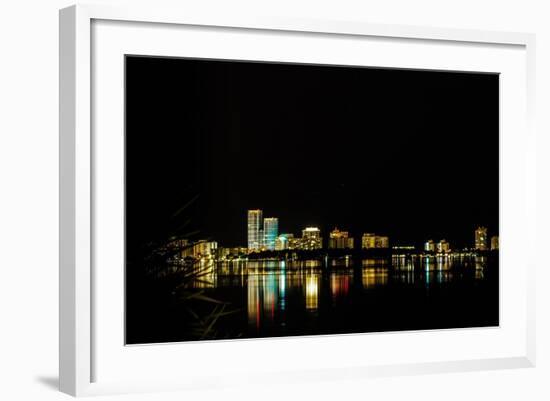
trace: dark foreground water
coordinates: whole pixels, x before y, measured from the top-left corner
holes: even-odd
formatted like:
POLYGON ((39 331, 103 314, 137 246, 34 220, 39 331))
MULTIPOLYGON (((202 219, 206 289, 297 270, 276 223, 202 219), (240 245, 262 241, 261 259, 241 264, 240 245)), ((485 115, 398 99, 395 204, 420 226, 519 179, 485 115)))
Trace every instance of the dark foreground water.
MULTIPOLYGON (((390 260, 355 260, 348 258, 305 261, 235 261, 214 263, 212 271, 193 284, 194 289, 202 289, 204 295, 229 303, 229 310, 237 311, 216 321, 216 338, 233 338, 408 330, 493 326, 499 325, 498 260, 493 256, 431 257, 427 258, 415 257, 394 257, 390 260)), ((160 308, 149 308, 143 304, 138 303, 128 308, 127 343, 136 343, 195 340, 184 320, 189 318, 188 312, 177 304, 160 308)))

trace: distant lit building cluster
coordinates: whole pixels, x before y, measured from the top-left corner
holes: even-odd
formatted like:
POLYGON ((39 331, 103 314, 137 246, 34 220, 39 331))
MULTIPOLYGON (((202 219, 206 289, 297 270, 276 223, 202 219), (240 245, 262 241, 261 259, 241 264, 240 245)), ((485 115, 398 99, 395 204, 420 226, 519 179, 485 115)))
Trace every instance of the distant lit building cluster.
POLYGON ((373 233, 365 233, 362 235, 361 248, 364 249, 385 248, 389 248, 389 239, 387 236, 383 236, 377 235, 373 233))
MULTIPOLYGON (((491 237, 489 243, 488 236, 488 231, 486 227, 480 226, 474 232, 474 247, 473 247, 475 251, 494 251, 499 249, 499 237, 495 235, 491 237)), ((451 246, 449 242, 443 239, 438 242, 433 241, 435 240, 430 239, 424 243, 424 252, 443 254, 447 253, 451 253, 451 246)))
POLYGON ((424 243, 424 251, 426 252, 449 253, 451 252, 451 248, 450 244, 447 240, 443 239, 438 242, 433 241, 435 240, 430 239, 424 243))
MULTIPOLYGON (((323 249, 323 239, 320 228, 316 227, 307 227, 303 229, 300 238, 291 233, 286 233, 278 234, 278 218, 274 217, 267 218, 263 218, 263 211, 259 209, 248 210, 247 218, 248 252, 257 252, 273 250, 279 251, 288 250, 314 250, 323 249)), ((343 231, 335 227, 329 234, 327 245, 328 249, 355 249, 354 237, 350 236, 348 231, 343 231)), ((362 238, 361 249, 381 248, 389 248, 389 237, 369 233, 365 233, 362 238)))
POLYGON ((263 218, 263 211, 258 208, 253 210, 248 210, 247 219, 248 251, 253 252, 269 251, 276 250, 280 251, 290 249, 298 249, 309 250, 322 249, 322 238, 320 234, 320 229, 316 227, 306 227, 302 232, 300 239, 289 233, 279 235, 278 218, 274 217, 263 218))
POLYGON ((320 229, 316 227, 306 227, 302 232, 302 237, 295 237, 292 233, 281 234, 277 237, 276 242, 275 250, 283 251, 284 250, 309 250, 322 249, 322 238, 320 234, 320 229))
MULTIPOLYGON (((296 236, 292 233, 279 233, 279 219, 275 217, 263 217, 263 211, 259 209, 254 209, 247 212, 247 247, 221 248, 216 241, 202 240, 191 243, 184 239, 173 241, 168 244, 166 248, 171 249, 180 249, 179 253, 182 258, 187 258, 229 260, 245 258, 252 253, 269 251, 320 250, 324 248, 323 239, 320 228, 312 226, 304 228, 301 232, 301 236, 296 236)), ((326 247, 330 250, 354 250, 356 246, 353 236, 347 231, 335 228, 329 233, 326 247)), ((474 232, 474 251, 494 251, 499 249, 499 237, 495 235, 489 237, 487 228, 480 226, 474 232)), ((361 234, 360 250, 383 249, 390 249, 390 237, 370 232, 361 234)), ((452 254, 451 244, 445 239, 438 240, 428 239, 423 245, 422 251, 427 254, 452 254)), ((396 245, 391 248, 393 253, 411 253, 416 251, 416 247, 412 245, 396 245)), ((464 248, 470 253, 473 248, 464 248)))
POLYGON ((199 240, 199 241, 184 247, 181 252, 181 256, 185 258, 185 257, 202 258, 213 258, 217 256, 218 243, 215 241, 199 240))

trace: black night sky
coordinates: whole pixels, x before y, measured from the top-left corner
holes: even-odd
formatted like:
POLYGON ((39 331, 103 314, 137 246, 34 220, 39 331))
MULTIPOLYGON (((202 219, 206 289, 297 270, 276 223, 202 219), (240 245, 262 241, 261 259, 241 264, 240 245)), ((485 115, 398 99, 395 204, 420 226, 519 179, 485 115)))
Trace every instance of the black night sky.
POLYGON ((474 229, 479 225, 488 226, 490 236, 498 233, 499 199, 499 75, 367 68, 126 56, 126 208, 127 238, 129 249, 167 231, 193 234, 194 239, 209 238, 219 241, 219 246, 246 246, 246 209, 264 209, 264 217, 279 217, 279 231, 299 234, 306 225, 320 226, 324 239, 334 226, 349 231, 358 239, 364 231, 389 235, 392 243, 418 245, 427 239, 448 239, 452 246, 472 246, 474 229), (173 214, 196 195, 198 200, 179 214, 173 214))

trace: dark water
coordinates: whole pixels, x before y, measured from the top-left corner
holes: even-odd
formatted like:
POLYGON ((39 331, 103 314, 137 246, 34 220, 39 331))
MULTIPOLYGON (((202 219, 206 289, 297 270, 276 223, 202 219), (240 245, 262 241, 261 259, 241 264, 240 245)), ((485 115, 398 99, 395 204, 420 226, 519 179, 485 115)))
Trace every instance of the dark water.
POLYGON ((484 256, 419 258, 394 257, 391 261, 369 259, 358 261, 344 258, 335 260, 313 261, 249 261, 216 263, 212 273, 196 284, 210 296, 229 302, 240 311, 219 322, 231 336, 255 337, 335 333, 484 326, 498 326, 498 261, 484 256))
MULTIPOLYGON (((228 309, 236 312, 219 318, 215 326, 215 338, 242 338, 410 330, 494 326, 499 325, 498 259, 496 255, 482 256, 454 256, 443 257, 394 257, 390 260, 356 260, 349 258, 301 261, 257 261, 201 262, 211 268, 208 274, 193 283, 193 291, 229 303, 228 309)), ((153 290, 149 282, 139 284, 127 282, 127 314, 126 327, 127 343, 148 343, 196 340, 198 335, 191 333, 189 307, 174 301, 173 284, 167 289, 157 288, 153 290)), ((202 316, 208 315, 213 305, 207 302, 195 302, 205 308, 197 312, 202 316)))

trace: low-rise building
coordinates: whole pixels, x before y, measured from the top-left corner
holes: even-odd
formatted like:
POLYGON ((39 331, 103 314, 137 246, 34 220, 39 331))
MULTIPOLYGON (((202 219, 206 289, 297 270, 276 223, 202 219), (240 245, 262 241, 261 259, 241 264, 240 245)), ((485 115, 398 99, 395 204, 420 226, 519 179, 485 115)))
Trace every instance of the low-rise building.
POLYGON ((341 231, 337 228, 330 232, 329 237, 328 249, 353 249, 354 245, 354 239, 351 237, 349 237, 349 233, 346 231, 341 231))
POLYGON ((444 239, 443 239, 439 241, 437 245, 437 252, 440 253, 448 253, 451 251, 449 242, 444 239))
POLYGON ((492 236, 490 242, 490 249, 493 250, 498 250, 499 248, 499 237, 497 236, 492 236))
POLYGON ((373 233, 364 233, 362 237, 361 245, 362 249, 385 248, 389 248, 389 237, 377 235, 373 233))
POLYGON ((181 256, 183 257, 208 258, 216 256, 217 252, 218 245, 216 241, 200 240, 190 245, 182 251, 181 256))
POLYGON ((429 252, 435 252, 436 248, 436 246, 435 242, 431 239, 427 241, 426 241, 424 245, 424 251, 429 252))
POLYGON ((322 238, 320 233, 320 229, 316 227, 306 227, 302 232, 302 237, 299 243, 299 249, 309 250, 322 249, 322 238))
POLYGON ((275 250, 281 251, 282 250, 291 249, 290 246, 290 239, 294 239, 294 235, 285 233, 281 234, 276 238, 275 243, 275 250))

